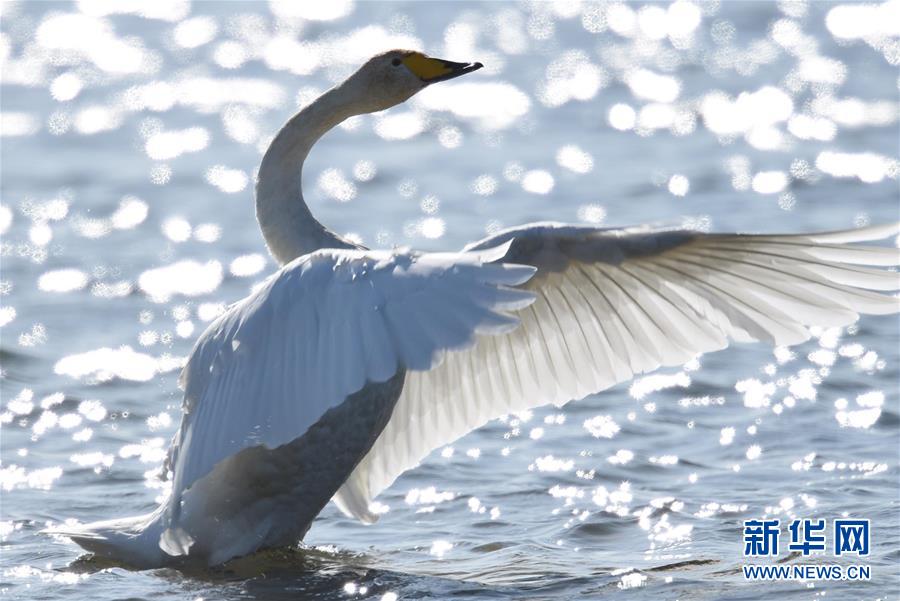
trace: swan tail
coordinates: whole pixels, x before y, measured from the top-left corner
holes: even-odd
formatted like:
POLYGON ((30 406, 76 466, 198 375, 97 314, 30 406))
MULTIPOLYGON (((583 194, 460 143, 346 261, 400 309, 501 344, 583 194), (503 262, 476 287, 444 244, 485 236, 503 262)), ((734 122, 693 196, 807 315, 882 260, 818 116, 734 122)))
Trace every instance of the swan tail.
POLYGON ((67 537, 84 549, 98 556, 147 567, 160 566, 164 563, 165 556, 159 545, 159 533, 154 534, 159 524, 159 510, 150 514, 95 522, 81 525, 64 525, 43 530, 44 534, 67 537))

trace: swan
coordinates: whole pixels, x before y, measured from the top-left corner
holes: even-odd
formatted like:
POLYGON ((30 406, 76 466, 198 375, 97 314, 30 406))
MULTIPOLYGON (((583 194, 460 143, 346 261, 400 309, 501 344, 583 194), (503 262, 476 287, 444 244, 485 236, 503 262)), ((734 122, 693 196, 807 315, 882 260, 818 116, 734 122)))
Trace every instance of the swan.
POLYGON ((256 292, 231 306, 199 338, 181 374, 183 417, 164 466, 172 485, 169 497, 151 514, 53 530, 96 554, 145 569, 193 561, 212 566, 261 549, 296 544, 330 499, 344 513, 370 524, 378 517, 370 510, 372 499, 431 452, 498 416, 549 403, 561 405, 663 366, 681 365, 699 354, 725 348, 732 341, 793 345, 809 339, 808 325, 846 326, 863 314, 890 314, 900 310, 897 297, 877 292, 900 289, 898 273, 883 268, 900 264, 898 249, 858 243, 897 235, 900 223, 836 232, 788 235, 710 234, 686 230, 643 227, 612 229, 545 222, 510 228, 451 253, 370 250, 330 231, 311 214, 301 192, 301 168, 315 141, 350 116, 385 110, 403 102, 427 86, 479 70, 483 65, 435 59, 417 51, 393 50, 372 57, 358 71, 294 115, 277 134, 261 161, 256 188, 256 216, 269 251, 281 266, 256 292))

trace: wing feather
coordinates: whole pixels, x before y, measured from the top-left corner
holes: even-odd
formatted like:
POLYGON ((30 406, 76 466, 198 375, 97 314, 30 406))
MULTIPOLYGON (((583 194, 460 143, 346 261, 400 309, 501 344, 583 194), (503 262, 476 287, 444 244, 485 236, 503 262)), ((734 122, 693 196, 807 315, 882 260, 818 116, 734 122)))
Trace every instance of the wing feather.
MULTIPOLYGON (((512 262, 535 266, 537 275, 519 287, 536 293, 535 303, 513 311, 521 323, 513 330, 493 337, 478 336, 473 346, 452 353, 434 370, 410 373, 391 420, 377 441, 333 499, 344 512, 372 521, 368 503, 405 470, 420 462, 430 451, 503 414, 549 403, 560 404, 604 389, 661 366, 681 364, 697 354, 724 348, 730 342, 768 341, 780 345, 799 343, 809 338, 808 325, 847 325, 863 314, 896 313, 900 308, 898 297, 875 292, 900 290, 900 274, 883 268, 900 265, 900 250, 884 246, 862 246, 857 243, 882 239, 900 233, 900 224, 816 234, 788 235, 705 234, 686 231, 637 229, 613 230, 545 223, 508 230, 465 248, 474 252, 506 244, 509 250, 496 263, 512 262)), ((441 325, 458 318, 452 311, 439 317, 441 325)))
MULTIPOLYGON (((534 296, 532 291, 508 288, 528 280, 536 269, 509 263, 484 263, 502 257, 510 246, 501 244, 499 249, 468 253, 419 254, 340 250, 320 251, 297 259, 270 278, 257 292, 232 307, 201 336, 181 377, 185 390, 184 417, 167 462, 174 474, 166 543, 174 554, 180 552, 176 530, 181 497, 195 482, 209 474, 219 462, 250 446, 278 447, 302 436, 325 413, 370 382, 384 382, 401 370, 429 370, 439 363, 447 350, 460 350, 472 345, 477 337, 512 329, 519 319, 507 313, 508 307, 524 308, 534 296)), ((414 450, 416 443, 405 430, 392 433, 394 437, 406 439, 403 449, 414 450)), ((438 422, 421 421, 422 427, 438 428, 438 422)), ((499 396, 503 387, 499 385, 486 396, 499 396)), ((394 453, 388 460, 400 462, 405 458, 394 453)), ((413 389, 425 394, 421 383, 414 383, 413 389)))

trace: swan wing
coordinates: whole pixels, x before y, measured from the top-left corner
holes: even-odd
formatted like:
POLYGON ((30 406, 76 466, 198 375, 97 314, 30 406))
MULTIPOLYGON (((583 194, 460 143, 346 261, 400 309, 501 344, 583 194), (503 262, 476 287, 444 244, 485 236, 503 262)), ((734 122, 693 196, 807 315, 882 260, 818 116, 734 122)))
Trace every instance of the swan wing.
POLYGON ((897 297, 874 292, 900 289, 898 272, 871 268, 899 265, 900 249, 856 244, 897 235, 900 224, 811 235, 765 235, 709 234, 684 230, 607 229, 546 223, 507 230, 465 248, 470 252, 505 243, 512 245, 502 260, 536 267, 538 273, 521 287, 535 293, 536 302, 515 312, 522 324, 500 337, 478 337, 476 344, 464 351, 450 353, 434 370, 410 374, 392 417, 379 438, 333 499, 344 512, 370 522, 376 518, 369 510, 370 500, 432 451, 501 415, 550 403, 561 404, 607 388, 658 367, 683 364, 698 354, 725 348, 730 341, 768 341, 778 345, 794 345, 809 338, 808 325, 841 326, 854 322, 860 314, 896 313, 900 307, 897 297))
POLYGON ((356 250, 323 250, 300 257, 272 276, 258 290, 220 316, 199 339, 181 376, 185 392, 183 422, 170 450, 169 467, 174 474, 172 507, 177 507, 183 492, 220 462, 245 448, 262 445, 272 449, 298 438, 327 411, 370 382, 384 382, 401 370, 429 370, 439 363, 444 351, 461 349, 473 343, 476 335, 489 335, 507 331, 519 322, 508 310, 520 308, 533 300, 532 292, 509 287, 523 283, 535 272, 534 268, 496 261, 510 248, 508 244, 496 249, 463 253, 426 254, 356 250))

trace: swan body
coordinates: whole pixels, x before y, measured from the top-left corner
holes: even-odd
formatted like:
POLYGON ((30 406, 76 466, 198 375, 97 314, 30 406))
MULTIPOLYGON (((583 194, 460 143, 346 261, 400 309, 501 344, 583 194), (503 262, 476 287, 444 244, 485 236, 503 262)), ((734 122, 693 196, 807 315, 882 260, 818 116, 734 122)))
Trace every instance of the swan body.
POLYGON ((779 235, 709 234, 671 229, 607 229, 551 223, 532 224, 503 231, 450 254, 368 250, 341 238, 314 219, 301 196, 301 165, 317 139, 347 117, 396 106, 429 84, 476 70, 482 65, 444 61, 409 51, 391 51, 374 57, 350 78, 295 115, 276 136, 261 163, 257 188, 257 217, 268 248, 282 267, 256 292, 231 307, 202 333, 182 374, 184 416, 165 465, 172 478, 172 495, 152 514, 58 530, 89 551, 145 568, 195 561, 213 565, 265 548, 292 544, 301 539, 329 499, 345 513, 371 524, 373 498, 433 450, 501 415, 549 403, 564 404, 663 366, 684 364, 698 354, 725 348, 730 341, 765 341, 785 346, 809 339, 808 325, 844 326, 865 315, 900 311, 897 297, 879 293, 900 288, 898 273, 881 268, 900 264, 898 249, 857 244, 898 234, 900 223, 821 234, 779 235))

